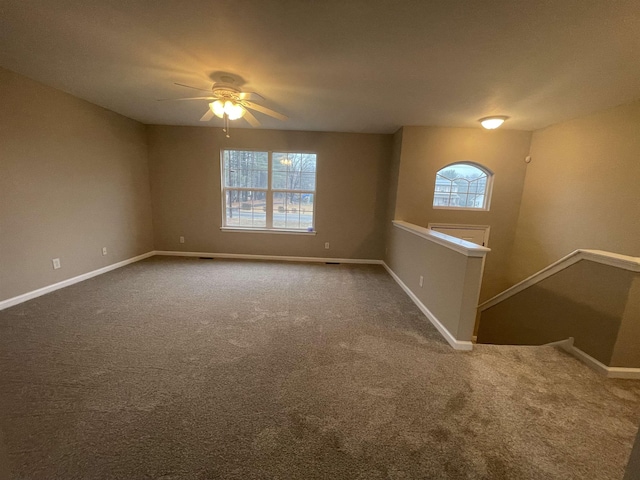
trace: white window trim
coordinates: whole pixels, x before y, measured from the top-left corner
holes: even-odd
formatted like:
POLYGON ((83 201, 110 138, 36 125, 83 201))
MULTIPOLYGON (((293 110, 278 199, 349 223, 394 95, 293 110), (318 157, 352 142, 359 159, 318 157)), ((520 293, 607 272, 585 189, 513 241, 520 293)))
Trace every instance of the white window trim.
POLYGON ((474 230, 479 230, 485 232, 484 247, 488 246, 489 237, 491 228, 490 225, 453 224, 451 223, 428 223, 427 228, 430 230, 439 231, 434 229, 440 228, 474 230))
POLYGON ((291 151, 287 150, 270 150, 251 148, 222 148, 220 152, 221 205, 222 213, 221 220, 222 224, 219 230, 226 232, 286 234, 303 235, 317 235, 315 226, 317 197, 317 186, 318 182, 317 173, 318 167, 317 158, 318 156, 316 152, 300 150, 291 151), (272 189, 272 164, 274 152, 278 153, 293 154, 311 154, 316 155, 315 190, 300 190, 272 189), (224 173, 224 151, 247 151, 268 153, 268 173, 267 188, 243 187, 226 187, 224 173), (225 225, 226 221, 226 189, 231 190, 262 191, 266 192, 266 227, 252 227, 230 226, 225 225), (300 229, 291 229, 268 227, 273 224, 273 193, 282 193, 282 192, 302 194, 313 194, 314 198, 312 216, 312 231, 300 229))
POLYGON ((436 171, 435 180, 437 181, 439 172, 445 169, 459 164, 468 165, 479 169, 487 175, 485 194, 485 202, 483 208, 470 208, 466 206, 462 207, 454 206, 434 206, 433 203, 436 193, 436 185, 434 181, 433 187, 434 189, 431 201, 432 210, 447 210, 485 212, 490 211, 494 179, 494 173, 486 167, 478 163, 470 161, 458 161, 443 166, 436 171))
POLYGON ((300 230, 284 229, 273 229, 255 228, 249 227, 245 228, 239 227, 224 227, 224 226, 219 229, 224 232, 240 232, 244 233, 249 232, 249 233, 272 234, 282 234, 305 235, 315 235, 318 233, 315 231, 300 230))

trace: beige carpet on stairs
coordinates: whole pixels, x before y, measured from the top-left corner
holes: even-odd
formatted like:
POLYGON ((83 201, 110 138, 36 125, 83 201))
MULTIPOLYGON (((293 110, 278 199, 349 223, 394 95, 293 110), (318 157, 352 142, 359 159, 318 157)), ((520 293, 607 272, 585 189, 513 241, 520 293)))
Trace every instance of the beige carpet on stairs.
POLYGON ((477 346, 473 353, 452 350, 381 266, 309 264, 154 257, 0 312, 0 428, 13 479, 348 479, 352 480, 401 479, 621 479, 640 420, 640 381, 606 379, 553 347, 477 346))

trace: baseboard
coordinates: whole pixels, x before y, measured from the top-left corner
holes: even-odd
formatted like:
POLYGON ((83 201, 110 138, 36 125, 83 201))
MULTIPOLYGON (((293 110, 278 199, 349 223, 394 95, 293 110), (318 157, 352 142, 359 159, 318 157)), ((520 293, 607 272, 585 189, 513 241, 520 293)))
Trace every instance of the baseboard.
POLYGON ((48 286, 44 287, 1 301, 0 302, 0 310, 2 310, 54 291, 80 282, 130 264, 155 255, 155 251, 151 251, 144 254, 134 257, 79 275, 48 286))
POLYGON ((574 356, 588 366, 599 373, 609 378, 630 379, 640 379, 640 368, 622 367, 611 367, 606 365, 574 346, 574 340, 572 336, 568 339, 563 341, 553 343, 548 345, 556 346, 561 348, 574 356))
POLYGON ((266 255, 245 254, 225 253, 197 252, 166 251, 154 251, 155 255, 168 256, 193 257, 207 257, 237 259, 262 260, 277 261, 303 262, 327 263, 363 264, 383 264, 383 260, 369 259, 357 259, 335 258, 310 257, 290 256, 266 255))
POLYGON ((243 259, 283 261, 304 262, 362 264, 383 264, 383 260, 367 259, 354 259, 288 256, 278 256, 200 252, 158 251, 151 251, 144 254, 80 275, 2 301, 0 301, 0 310, 2 310, 40 296, 91 278, 152 256, 158 255, 163 256, 202 257, 209 257, 243 259))
POLYGON ((468 351, 472 350, 474 344, 470 341, 465 341, 457 340, 437 318, 404 283, 390 268, 384 261, 382 264, 391 276, 412 300, 416 305, 454 349, 468 351))

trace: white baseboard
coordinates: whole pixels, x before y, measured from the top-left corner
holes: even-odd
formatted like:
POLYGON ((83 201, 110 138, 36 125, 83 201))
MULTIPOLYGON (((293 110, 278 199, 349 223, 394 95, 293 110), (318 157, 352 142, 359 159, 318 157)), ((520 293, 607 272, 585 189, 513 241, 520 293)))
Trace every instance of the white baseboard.
POLYGON ((199 257, 209 257, 226 258, 281 261, 308 262, 359 264, 383 264, 383 260, 365 259, 353 259, 287 256, 278 256, 200 252, 158 251, 151 251, 146 253, 81 275, 16 296, 2 301, 0 301, 0 310, 2 310, 40 296, 85 280, 155 255, 166 256, 199 257))
POLYGON ((290 256, 266 255, 243 254, 225 253, 197 252, 167 251, 155 251, 154 255, 169 256, 194 257, 207 257, 237 259, 262 260, 299 262, 334 263, 357 264, 383 264, 383 260, 369 259, 357 259, 335 258, 310 257, 290 256))
POLYGON ((640 379, 640 368, 622 367, 613 367, 607 366, 578 348, 574 346, 574 340, 572 336, 569 339, 562 341, 549 344, 547 345, 557 346, 561 348, 574 356, 588 366, 599 373, 604 375, 609 378, 632 379, 640 379))
POLYGON ((155 251, 151 251, 144 254, 109 265, 105 267, 82 274, 45 287, 40 288, 8 299, 0 301, 0 310, 2 310, 54 291, 80 282, 130 264, 155 255, 155 251))
POLYGON ((465 341, 457 340, 437 318, 404 283, 390 268, 384 261, 382 264, 388 272, 422 312, 436 328, 452 347, 457 350, 469 351, 473 349, 473 343, 470 341, 465 341))

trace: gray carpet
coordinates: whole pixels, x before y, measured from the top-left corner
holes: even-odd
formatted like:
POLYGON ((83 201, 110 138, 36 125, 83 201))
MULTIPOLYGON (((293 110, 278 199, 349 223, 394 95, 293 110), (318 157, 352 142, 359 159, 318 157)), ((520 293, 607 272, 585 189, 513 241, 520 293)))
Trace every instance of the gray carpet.
POLYGON ((454 352, 381 267, 163 258, 154 257, 0 312, 0 420, 13 479, 514 479, 621 479, 640 420, 640 381, 607 380, 553 347, 478 347, 471 353, 454 352))

